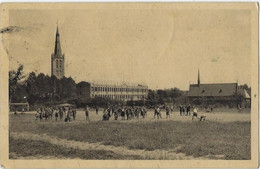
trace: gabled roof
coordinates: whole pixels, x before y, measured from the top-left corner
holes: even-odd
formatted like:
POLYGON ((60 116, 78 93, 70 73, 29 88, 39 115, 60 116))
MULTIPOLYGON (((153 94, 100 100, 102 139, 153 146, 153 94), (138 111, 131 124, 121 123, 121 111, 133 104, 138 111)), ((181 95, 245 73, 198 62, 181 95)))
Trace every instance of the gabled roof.
POLYGON ((77 86, 82 85, 90 85, 90 83, 88 82, 82 81, 76 84, 77 86))
POLYGON ((207 96, 205 97, 214 96, 212 97, 221 96, 230 96, 234 95, 237 91, 237 83, 221 83, 217 84, 199 84, 201 85, 196 84, 192 84, 190 85, 189 94, 188 96, 190 97, 207 96))

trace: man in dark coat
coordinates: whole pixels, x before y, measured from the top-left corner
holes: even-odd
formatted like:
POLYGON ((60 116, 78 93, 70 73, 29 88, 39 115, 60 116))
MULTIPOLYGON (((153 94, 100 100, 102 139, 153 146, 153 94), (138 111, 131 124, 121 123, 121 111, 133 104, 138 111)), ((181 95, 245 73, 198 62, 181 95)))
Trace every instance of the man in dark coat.
POLYGON ((86 120, 89 121, 89 110, 87 106, 85 112, 86 120))
POLYGON ((76 110, 74 108, 72 111, 73 120, 77 119, 76 118, 76 110))
POLYGON ((182 116, 182 115, 183 109, 182 111, 183 107, 181 104, 180 109, 180 116, 182 116))
POLYGON ((96 107, 96 115, 98 115, 98 107, 96 107))

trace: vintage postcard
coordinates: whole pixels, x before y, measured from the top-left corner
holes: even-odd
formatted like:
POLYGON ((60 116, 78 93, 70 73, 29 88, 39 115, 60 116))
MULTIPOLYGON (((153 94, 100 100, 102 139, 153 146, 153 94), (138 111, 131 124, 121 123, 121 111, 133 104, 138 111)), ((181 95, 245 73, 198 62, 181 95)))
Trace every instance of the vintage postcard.
POLYGON ((0 132, 1 140, 0 165, 4 168, 190 168, 218 168, 257 168, 258 164, 258 3, 171 3, 166 3, 1 3, 0 47, 1 51, 0 108, 0 132))

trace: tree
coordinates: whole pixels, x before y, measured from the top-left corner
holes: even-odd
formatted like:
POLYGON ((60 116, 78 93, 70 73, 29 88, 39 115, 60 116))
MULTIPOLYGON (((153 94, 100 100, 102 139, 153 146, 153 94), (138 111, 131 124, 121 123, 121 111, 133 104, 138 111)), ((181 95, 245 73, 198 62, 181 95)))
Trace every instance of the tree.
POLYGON ((157 96, 156 91, 152 90, 149 89, 148 91, 148 95, 147 99, 150 100, 156 100, 157 96))
POLYGON ((246 90, 250 97, 251 97, 251 87, 250 87, 246 84, 238 86, 241 87, 246 90))
POLYGON ((169 94, 168 94, 170 98, 177 98, 183 95, 183 91, 182 91, 179 89, 175 87, 175 88, 168 90, 169 94))
POLYGON ((17 87, 19 81, 25 77, 23 74, 23 65, 19 65, 19 66, 17 70, 17 71, 12 70, 10 71, 9 72, 9 97, 11 103, 11 99, 14 94, 17 87))
POLYGON ((162 99, 163 99, 168 97, 166 90, 159 90, 161 89, 157 90, 158 97, 162 99))

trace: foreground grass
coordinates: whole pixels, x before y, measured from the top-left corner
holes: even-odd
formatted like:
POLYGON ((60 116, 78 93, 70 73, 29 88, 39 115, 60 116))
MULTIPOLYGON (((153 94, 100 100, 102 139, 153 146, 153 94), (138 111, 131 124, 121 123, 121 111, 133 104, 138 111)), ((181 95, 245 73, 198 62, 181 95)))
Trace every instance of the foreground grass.
POLYGON ((138 156, 125 156, 119 155, 111 151, 95 150, 81 150, 54 145, 46 142, 30 140, 28 144, 28 140, 21 139, 15 140, 17 139, 10 138, 9 142, 10 142, 9 150, 11 154, 9 158, 12 159, 17 158, 12 155, 12 153, 15 153, 18 157, 22 157, 49 156, 64 158, 70 158, 91 159, 104 159, 102 160, 109 159, 140 159, 140 157, 138 156))
POLYGON ((27 115, 23 116, 17 117, 10 116, 10 132, 29 132, 37 134, 43 134, 43 133, 65 139, 78 141, 97 142, 101 142, 106 145, 123 146, 133 149, 143 149, 148 150, 163 149, 167 150, 171 149, 175 149, 179 152, 197 157, 204 156, 209 156, 224 155, 223 159, 234 160, 244 160, 251 159, 251 145, 250 122, 234 122, 222 123, 210 121, 200 122, 185 122, 167 121, 127 123, 117 122, 92 122, 88 123, 84 122, 79 123, 47 122, 36 122, 32 120, 34 116, 27 115))

